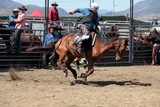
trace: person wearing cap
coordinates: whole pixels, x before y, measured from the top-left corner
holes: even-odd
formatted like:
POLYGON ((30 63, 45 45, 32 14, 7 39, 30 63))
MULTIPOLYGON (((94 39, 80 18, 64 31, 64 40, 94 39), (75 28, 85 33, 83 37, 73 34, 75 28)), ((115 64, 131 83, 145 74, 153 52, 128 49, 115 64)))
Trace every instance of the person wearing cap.
POLYGON ((152 61, 150 65, 158 65, 159 63, 158 59, 159 61, 159 59, 158 55, 160 55, 156 53, 159 53, 160 47, 160 34, 156 28, 154 28, 152 29, 151 30, 149 34, 146 38, 147 41, 152 43, 153 47, 152 48, 152 61))
MULTIPOLYGON (((43 45, 43 47, 47 47, 45 46, 50 45, 50 44, 52 41, 54 45, 59 39, 60 39, 58 34, 56 33, 57 31, 57 27, 55 26, 50 26, 49 28, 49 32, 45 37, 43 45)), ((42 56, 45 58, 44 67, 47 68, 48 68, 49 64, 49 60, 50 62, 49 58, 51 55, 51 53, 49 52, 47 53, 46 53, 42 56)))
POLYGON ((21 32, 22 34, 24 27, 25 29, 26 16, 25 11, 27 11, 27 8, 25 6, 21 6, 20 8, 19 6, 20 13, 19 11, 18 18, 16 19, 14 19, 11 21, 16 23, 15 29, 14 27, 15 31, 15 32, 13 40, 11 42, 11 46, 9 48, 9 52, 12 52, 15 46, 15 43, 17 45, 16 50, 17 53, 20 53, 21 48, 20 45, 21 32))
POLYGON ((50 25, 54 25, 58 26, 59 24, 59 13, 57 9, 58 4, 55 2, 51 4, 52 7, 49 11, 49 27, 50 25))
POLYGON ((152 22, 153 27, 154 26, 158 25, 158 19, 156 18, 154 18, 152 22))
MULTIPOLYGON (((99 8, 98 4, 94 2, 95 3, 92 3, 90 8, 85 8, 81 9, 81 8, 76 9, 71 12, 68 13, 71 15, 72 15, 76 13, 80 13, 83 14, 83 23, 80 28, 82 30, 82 34, 84 35, 80 36, 77 36, 74 41, 73 45, 76 46, 78 46, 76 45, 84 40, 88 40, 89 39, 91 34, 89 33, 97 31, 96 30, 97 27, 100 31, 101 29, 101 27, 98 20, 99 19, 98 16, 98 12, 97 12, 99 8)), ((81 48, 80 48, 77 50, 80 54, 82 50, 85 50, 81 48)))
POLYGON ((56 43, 58 41, 59 37, 57 33, 56 34, 57 28, 56 26, 52 26, 50 27, 49 28, 49 32, 45 37, 43 45, 44 46, 48 45, 50 42, 55 42, 56 43))
POLYGON ((19 9, 13 9, 11 14, 9 15, 8 20, 11 22, 8 24, 8 28, 14 29, 14 28, 16 24, 17 23, 13 22, 13 19, 17 19, 18 17, 18 15, 19 9))

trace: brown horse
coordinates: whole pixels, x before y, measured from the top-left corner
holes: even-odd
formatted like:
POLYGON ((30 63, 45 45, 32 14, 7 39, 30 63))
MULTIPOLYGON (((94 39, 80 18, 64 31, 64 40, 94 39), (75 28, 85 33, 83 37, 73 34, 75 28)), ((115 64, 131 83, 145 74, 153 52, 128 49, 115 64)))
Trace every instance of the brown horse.
MULTIPOLYGON (((88 81, 87 80, 87 77, 93 73, 94 71, 94 62, 101 58, 101 56, 105 54, 108 51, 115 48, 116 54, 116 60, 120 60, 128 44, 128 40, 121 40, 117 38, 119 37, 112 37, 107 39, 103 38, 100 38, 93 34, 91 35, 94 35, 91 39, 86 42, 82 43, 82 47, 83 46, 87 47, 85 49, 84 56, 88 61, 88 70, 84 73, 82 73, 80 77, 83 78, 84 82, 88 81)), ((68 74, 66 67, 67 68, 72 72, 74 78, 77 79, 77 74, 76 72, 70 65, 76 57, 81 57, 81 55, 75 50, 77 50, 75 46, 73 46, 73 42, 75 38, 76 37, 70 34, 62 38, 56 43, 55 48, 55 52, 53 56, 58 56, 58 60, 57 63, 58 67, 62 69, 64 71, 66 78, 68 74), (69 57, 68 58, 64 65, 62 63, 65 58, 65 57, 69 57)), ((100 37, 102 37, 101 35, 100 37)), ((52 56, 51 57, 52 59, 52 56)))
MULTIPOLYGON (((42 44, 40 38, 38 36, 28 33, 22 33, 21 38, 21 46, 25 46, 28 47, 31 46, 29 47, 34 46, 41 46, 42 44)), ((6 47, 10 46, 10 42, 13 38, 13 34, 11 30, 7 29, 6 27, 1 24, 0 25, 0 29, 1 27, 0 32, 0 36, 3 40, 6 46, 6 47)))

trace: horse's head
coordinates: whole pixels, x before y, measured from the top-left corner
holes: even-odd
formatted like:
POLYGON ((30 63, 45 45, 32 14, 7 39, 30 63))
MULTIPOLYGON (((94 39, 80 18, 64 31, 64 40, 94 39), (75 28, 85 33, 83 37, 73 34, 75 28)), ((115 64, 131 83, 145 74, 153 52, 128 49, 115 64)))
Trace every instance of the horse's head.
POLYGON ((110 27, 110 31, 113 32, 117 32, 118 30, 117 26, 115 25, 111 25, 110 27))
POLYGON ((110 28, 110 30, 106 32, 105 33, 106 36, 109 37, 118 37, 119 36, 118 31, 118 30, 117 26, 113 25, 111 25, 110 28))
POLYGON ((119 40, 115 41, 115 46, 116 56, 116 60, 119 61, 120 61, 122 57, 124 52, 125 52, 126 48, 128 45, 128 39, 123 40, 117 39, 119 40))

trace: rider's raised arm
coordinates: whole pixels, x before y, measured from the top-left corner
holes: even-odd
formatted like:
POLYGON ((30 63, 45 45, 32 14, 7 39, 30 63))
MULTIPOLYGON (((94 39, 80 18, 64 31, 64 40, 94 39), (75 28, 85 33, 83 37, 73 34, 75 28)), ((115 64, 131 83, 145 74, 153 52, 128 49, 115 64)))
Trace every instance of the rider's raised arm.
POLYGON ((78 12, 78 9, 76 9, 71 12, 68 13, 71 15, 72 15, 78 12))

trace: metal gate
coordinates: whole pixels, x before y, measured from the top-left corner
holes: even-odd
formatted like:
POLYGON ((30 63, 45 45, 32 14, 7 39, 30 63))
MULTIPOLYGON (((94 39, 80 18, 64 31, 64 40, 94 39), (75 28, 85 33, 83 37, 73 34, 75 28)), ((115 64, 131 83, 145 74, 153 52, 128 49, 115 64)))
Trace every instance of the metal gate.
MULTIPOLYGON (((28 48, 31 47, 31 45, 29 46, 21 46, 21 53, 19 54, 15 53, 17 52, 8 53, 7 47, 6 46, 4 42, 5 42, 1 37, 0 40, 0 67, 17 66, 23 66, 32 67, 36 66, 37 67, 41 67, 44 61, 43 56, 42 58, 43 54, 36 52, 27 52, 24 50, 28 48)), ((30 36, 35 35, 39 38, 39 41, 31 40, 33 41, 24 41, 29 43, 32 44, 36 42, 38 42, 42 44, 43 42, 43 38, 45 34, 44 29, 44 21, 31 21, 27 20, 27 24, 25 29, 23 29, 25 34, 26 35, 30 36)), ((7 23, 9 23, 5 20, 1 20, 0 23, 7 27, 7 23)), ((14 34, 2 34, 1 32, 0 36, 11 36, 14 34)), ((4 28, 0 28, 0 31, 7 30, 14 30, 12 29, 4 28)), ((8 41, 10 40, 5 40, 8 41)))
MULTIPOLYGON (((111 20, 113 21, 107 21, 107 24, 101 23, 102 28, 106 31, 109 30, 110 26, 113 25, 117 26, 118 28, 118 32, 120 36, 119 38, 125 39, 129 39, 129 44, 130 44, 127 48, 123 56, 122 61, 118 62, 115 61, 115 55, 114 50, 111 50, 104 55, 99 61, 94 64, 99 66, 106 65, 116 65, 141 64, 145 64, 150 63, 151 59, 151 49, 152 47, 141 44, 141 42, 137 41, 133 41, 132 37, 130 37, 134 35, 131 35, 131 29, 129 21, 115 21, 111 20)), ((15 53, 11 54, 9 54, 6 52, 6 48, 3 42, 5 41, 1 40, 0 41, 0 66, 42 66, 44 59, 42 58, 43 54, 37 53, 39 52, 30 53, 23 51, 22 51, 20 55, 16 55, 15 53)), ((28 21, 28 22, 31 26, 33 26, 26 29, 24 30, 29 31, 36 35, 39 35, 39 37, 41 40, 41 42, 43 42, 43 38, 46 33, 44 29, 46 28, 44 26, 45 22, 43 21, 28 21), (38 26, 39 24, 39 28, 38 26)), ((66 19, 66 22, 65 20, 61 21, 61 23, 62 27, 66 29, 67 32, 74 33, 76 32, 77 21, 72 19, 66 19)), ((136 32, 141 33, 149 32, 149 30, 151 26, 147 25, 134 25, 136 30, 136 32)), ((6 22, 4 21, 0 21, 5 24, 6 22)))

